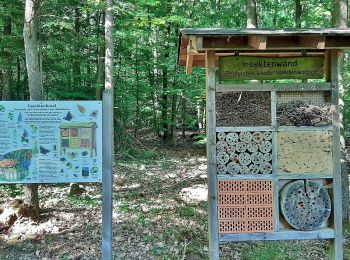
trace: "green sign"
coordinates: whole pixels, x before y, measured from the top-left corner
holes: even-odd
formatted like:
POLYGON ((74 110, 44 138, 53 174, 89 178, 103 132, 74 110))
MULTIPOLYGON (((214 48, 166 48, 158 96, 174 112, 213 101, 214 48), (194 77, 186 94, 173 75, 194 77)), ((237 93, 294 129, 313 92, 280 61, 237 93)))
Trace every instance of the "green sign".
POLYGON ((281 57, 256 57, 234 56, 229 56, 225 57, 220 57, 219 62, 219 79, 223 81, 228 80, 251 80, 256 79, 260 80, 267 79, 316 79, 323 78, 324 70, 324 61, 323 57, 287 57, 289 58, 281 57))

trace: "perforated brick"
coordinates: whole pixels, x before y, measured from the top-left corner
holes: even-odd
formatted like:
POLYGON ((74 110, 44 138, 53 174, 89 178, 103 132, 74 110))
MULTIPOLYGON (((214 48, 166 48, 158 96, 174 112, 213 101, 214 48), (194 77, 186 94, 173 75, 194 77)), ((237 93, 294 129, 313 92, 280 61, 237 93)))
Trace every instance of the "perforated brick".
POLYGON ((272 180, 218 180, 218 208, 219 234, 232 233, 263 232, 274 231, 274 207, 273 184, 272 180))

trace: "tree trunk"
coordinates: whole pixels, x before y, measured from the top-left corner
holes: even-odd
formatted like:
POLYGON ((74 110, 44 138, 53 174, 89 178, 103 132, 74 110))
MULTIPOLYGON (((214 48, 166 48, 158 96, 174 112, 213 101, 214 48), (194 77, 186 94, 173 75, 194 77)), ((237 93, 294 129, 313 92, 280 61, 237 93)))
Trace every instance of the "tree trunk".
POLYGON ((302 8, 300 0, 295 0, 295 27, 297 28, 301 28, 301 22, 302 8))
MULTIPOLYGON (((103 45, 104 46, 99 46, 98 51, 97 73, 97 79, 96 96, 96 100, 101 100, 102 96, 103 85, 104 81, 104 60, 105 46, 103 45)), ((101 37, 103 40, 104 38, 104 30, 102 30, 101 26, 98 24, 99 27, 98 33, 98 37, 101 37)), ((104 21, 104 13, 102 10, 100 13, 100 19, 98 19, 98 23, 101 23, 100 22, 100 20, 104 21)))
MULTIPOLYGON (((39 60, 39 55, 38 50, 39 50, 37 34, 38 22, 38 16, 37 11, 41 1, 25 0, 25 15, 23 35, 24 35, 24 45, 25 49, 26 65, 28 80, 30 100, 44 100, 42 78, 39 60)), ((38 184, 27 184, 25 187, 25 203, 36 212, 36 216, 39 211, 39 207, 38 184)))
POLYGON ((182 132, 182 138, 185 139, 186 137, 186 128, 185 130, 186 124, 185 126, 186 119, 186 115, 187 111, 186 113, 187 108, 186 110, 187 104, 186 99, 184 95, 184 93, 182 93, 181 98, 181 116, 182 132))
POLYGON ((106 45, 105 50, 105 89, 108 90, 113 91, 113 57, 114 53, 113 32, 113 5, 112 0, 106 0, 105 24, 105 41, 106 45))
MULTIPOLYGON (((10 52, 5 51, 3 55, 4 55, 5 65, 6 63, 6 68, 4 69, 2 74, 3 78, 2 98, 4 100, 11 100, 11 59, 12 61, 10 52)), ((12 31, 12 25, 11 18, 7 17, 8 20, 6 21, 3 29, 3 33, 5 37, 11 35, 12 31)))
MULTIPOLYGON (((340 97, 339 104, 340 104, 339 111, 340 115, 339 116, 341 122, 340 126, 341 126, 340 132, 341 130, 342 160, 341 174, 342 176, 342 203, 343 211, 342 213, 344 221, 349 219, 349 177, 347 169, 347 165, 345 153, 345 146, 344 135, 345 137, 344 128, 344 118, 343 113, 344 105, 343 98, 344 94, 344 90, 341 72, 338 76, 339 78, 339 93, 340 97)), ((347 0, 333 0, 333 12, 332 17, 333 27, 347 28, 347 15, 348 11, 347 6, 347 0)), ((344 65, 343 67, 344 62, 341 62, 340 72, 344 71, 344 65)), ((342 53, 339 57, 340 62, 344 59, 344 55, 342 53)))
POLYGON ((247 24, 247 28, 256 28, 258 27, 257 20, 256 4, 256 0, 246 0, 246 6, 247 24))
MULTIPOLYGON (((168 70, 167 65, 163 65, 162 74, 163 83, 162 96, 162 101, 161 103, 162 109, 161 111, 162 117, 163 140, 168 143, 170 138, 169 132, 168 113, 168 70)), ((166 62, 169 57, 169 41, 170 29, 170 25, 168 24, 165 29, 164 32, 164 48, 165 46, 164 53, 164 59, 166 62)))
POLYGON ((81 85, 81 72, 79 55, 80 51, 79 45, 80 31, 80 21, 81 15, 80 11, 78 7, 76 7, 75 10, 75 20, 74 24, 75 32, 75 40, 73 58, 73 69, 72 67, 73 75, 73 84, 74 84, 73 88, 79 88, 81 85))

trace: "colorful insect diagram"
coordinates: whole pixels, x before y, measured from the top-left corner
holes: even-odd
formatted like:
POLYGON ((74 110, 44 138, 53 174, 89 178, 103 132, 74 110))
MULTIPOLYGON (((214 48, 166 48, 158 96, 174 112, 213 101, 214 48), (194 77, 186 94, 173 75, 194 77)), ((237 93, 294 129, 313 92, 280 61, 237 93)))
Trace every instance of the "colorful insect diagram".
POLYGON ((96 101, 44 101, 12 102, 2 101, 0 107, 0 183, 53 183, 76 182, 100 182, 102 178, 102 115, 102 102, 96 101))

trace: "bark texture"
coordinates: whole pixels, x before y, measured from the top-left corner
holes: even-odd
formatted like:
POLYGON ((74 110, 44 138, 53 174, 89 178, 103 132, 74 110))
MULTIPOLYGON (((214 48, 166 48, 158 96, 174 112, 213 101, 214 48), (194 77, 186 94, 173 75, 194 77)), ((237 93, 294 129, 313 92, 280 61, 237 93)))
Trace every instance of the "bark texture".
MULTIPOLYGON (((23 32, 24 40, 26 63, 26 67, 27 71, 29 88, 30 100, 44 100, 42 77, 39 59, 39 47, 37 34, 38 22, 38 14, 37 12, 40 5, 40 0, 25 0, 25 13, 24 28, 23 32)), ((25 203, 37 213, 39 211, 39 207, 38 184, 27 184, 25 187, 25 203)))

